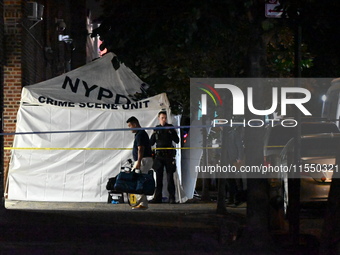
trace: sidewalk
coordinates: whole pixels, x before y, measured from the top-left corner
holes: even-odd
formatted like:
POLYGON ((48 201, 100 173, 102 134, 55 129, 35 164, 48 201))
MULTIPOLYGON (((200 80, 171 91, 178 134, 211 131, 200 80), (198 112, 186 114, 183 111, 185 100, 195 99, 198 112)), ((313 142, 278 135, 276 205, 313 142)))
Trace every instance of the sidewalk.
POLYGON ((133 211, 128 204, 82 203, 29 202, 21 201, 6 201, 6 211, 1 215, 0 222, 1 231, 0 236, 0 254, 110 254, 214 254, 226 244, 235 239, 244 223, 246 209, 228 208, 229 215, 216 215, 216 203, 156 204, 150 204, 147 211, 133 211))
MULTIPOLYGON (((5 205, 6 209, 13 210, 28 210, 67 211, 131 211, 131 207, 127 203, 117 204, 110 204, 102 202, 44 202, 28 201, 6 200, 5 205)), ((155 204, 149 204, 149 209, 146 211, 158 212, 179 213, 183 212, 192 213, 215 213, 216 209, 216 202, 208 202, 206 203, 198 201, 193 202, 189 202, 181 204, 171 204, 167 203, 155 204)), ((241 214, 245 213, 246 206, 240 206, 238 207, 227 207, 233 212, 238 212, 241 214)))
MULTIPOLYGON (((0 214, 0 255, 46 255, 68 255, 135 254, 189 254, 235 254, 235 245, 241 244, 234 241, 241 237, 246 222, 246 207, 227 207, 227 214, 221 215, 216 214, 216 202, 205 203, 198 201, 182 204, 150 204, 148 210, 142 211, 134 211, 126 204, 87 203, 33 202, 19 201, 6 201, 7 210, 1 209, 0 214)), ((308 232, 316 227, 315 220, 304 227, 307 234, 301 234, 301 245, 293 248, 287 234, 283 233, 277 233, 273 235, 276 248, 275 252, 261 254, 318 254, 318 241, 308 232)), ((247 244, 243 244, 251 255, 252 247, 247 244)))

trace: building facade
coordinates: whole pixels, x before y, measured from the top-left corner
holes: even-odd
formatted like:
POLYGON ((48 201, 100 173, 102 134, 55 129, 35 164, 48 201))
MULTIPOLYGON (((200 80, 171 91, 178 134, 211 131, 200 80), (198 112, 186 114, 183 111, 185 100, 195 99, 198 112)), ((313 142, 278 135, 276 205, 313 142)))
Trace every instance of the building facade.
MULTIPOLYGON (((3 9, 3 0, 0 0, 0 132, 3 133, 3 103, 3 75, 4 55, 4 30, 3 9)), ((3 173, 4 167, 3 160, 4 156, 3 149, 1 149, 0 152, 0 192, 3 192, 4 188, 4 184, 3 177, 4 171, 3 173)), ((0 139, 0 144, 1 148, 3 148, 4 142, 3 136, 1 134, 0 139)), ((1 202, 0 209, 4 208, 4 200, 2 198, 1 202)))
MULTIPOLYGON (((22 86, 25 86, 47 80, 86 64, 86 42, 89 38, 89 34, 87 29, 88 11, 86 4, 86 0, 39 0, 35 1, 19 0, 0 0, 0 6, 2 17, 0 23, 0 43, 4 46, 0 48, 0 60, 2 64, 0 72, 1 78, 1 96, 2 128, 3 133, 14 133, 16 128, 16 117, 20 102, 22 86)), ((14 135, 1 136, 2 147, 4 147, 2 158, 3 179, 6 180, 7 172, 14 135)))

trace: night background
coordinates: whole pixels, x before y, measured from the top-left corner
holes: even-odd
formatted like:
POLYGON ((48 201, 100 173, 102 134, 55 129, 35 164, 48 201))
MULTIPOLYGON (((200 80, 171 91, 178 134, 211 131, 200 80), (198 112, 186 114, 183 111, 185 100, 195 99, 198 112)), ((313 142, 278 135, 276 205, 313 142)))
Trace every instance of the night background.
MULTIPOLYGON (((265 5, 269 3, 278 4, 278 1, 246 0, 164 0, 160 1, 152 0, 139 1, 133 0, 92 0, 91 5, 95 10, 94 23, 99 24, 89 36, 101 39, 100 51, 116 53, 115 68, 124 63, 142 80, 150 86, 146 93, 133 95, 140 99, 167 92, 173 114, 182 114, 182 125, 190 125, 192 120, 190 109, 190 78, 336 78, 340 76, 340 19, 340 2, 328 0, 281 0, 279 6, 273 12, 282 13, 280 18, 266 17, 265 5)), ((282 215, 281 200, 277 208, 270 195, 270 182, 265 178, 247 180, 246 208, 231 208, 226 206, 225 179, 220 179, 214 190, 209 189, 207 180, 198 180, 197 190, 201 197, 188 201, 188 211, 178 210, 181 204, 135 214, 127 211, 113 212, 98 212, 94 207, 92 212, 80 213, 68 211, 62 213, 58 210, 47 212, 8 210, 1 206, 1 223, 5 230, 0 237, 1 254, 45 254, 121 254, 151 254, 330 254, 340 254, 340 172, 334 172, 328 201, 310 211, 300 207, 299 194, 299 179, 293 182, 293 208, 288 215, 282 215), (190 206, 197 208, 201 205, 206 209, 193 210, 190 206), (309 233, 302 233, 301 229, 306 229, 306 223, 309 233), (134 238, 134 245, 129 241, 134 238)), ((263 151, 265 130, 261 128, 244 128, 245 165, 262 165, 264 158, 263 151)), ((332 84, 308 83, 300 85, 312 92, 312 97, 307 106, 317 121, 321 120, 322 97, 332 84)), ((271 105, 271 88, 254 84, 254 104, 259 110, 271 105)), ((44 77, 54 76, 68 70, 58 63, 61 54, 45 57, 58 68, 44 77)), ((69 43, 65 51, 70 59, 76 55, 69 43)), ((82 26, 78 35, 87 37, 82 26)), ((336 158, 338 164, 340 148, 338 144, 336 158)), ((187 129, 180 134, 190 135, 191 130, 187 129)), ((248 119, 259 117, 246 113, 248 119)), ((21 86, 28 85, 23 78, 21 86)), ((227 95, 227 105, 232 105, 227 95)), ((73 12, 77 9, 74 3, 73 12)), ((77 34, 73 39, 77 42, 77 34)), ((7 63, 3 60, 5 68, 7 63)))

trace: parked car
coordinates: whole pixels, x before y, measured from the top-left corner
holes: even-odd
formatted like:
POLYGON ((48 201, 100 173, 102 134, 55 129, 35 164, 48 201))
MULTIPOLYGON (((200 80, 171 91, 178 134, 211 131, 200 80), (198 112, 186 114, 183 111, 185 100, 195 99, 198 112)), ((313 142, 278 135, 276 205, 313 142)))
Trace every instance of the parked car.
MULTIPOLYGON (((278 163, 279 157, 282 150, 289 140, 295 136, 296 128, 294 127, 286 127, 279 125, 271 126, 266 127, 264 141, 264 158, 265 164, 277 165, 278 163)), ((334 122, 301 122, 301 135, 306 135, 324 133, 340 133, 340 130, 334 122)))
POLYGON ((340 128, 340 120, 339 122, 340 116, 340 78, 339 78, 332 80, 331 85, 327 92, 326 97, 322 110, 322 117, 331 120, 335 121, 336 125, 340 128))
MULTIPOLYGON (((294 138, 289 141, 283 149, 280 155, 280 164, 290 170, 290 173, 295 172, 298 174, 294 178, 300 178, 301 183, 300 190, 300 203, 319 202, 323 202, 327 201, 333 172, 339 168, 336 164, 336 157, 340 155, 340 134, 329 133, 327 134, 321 134, 302 136, 301 139, 300 159, 301 165, 294 168, 294 159, 295 151, 294 138)), ((288 195, 289 190, 288 183, 289 173, 282 172, 284 206, 285 210, 289 204, 288 195)))
MULTIPOLYGON (((281 154, 287 143, 295 136, 296 128, 286 127, 279 125, 265 127, 266 131, 264 141, 264 165, 280 166, 283 163, 281 159, 281 154)), ((286 211, 288 195, 288 188, 284 189, 284 185, 288 183, 283 181, 283 177, 278 173, 274 173, 269 177, 270 193, 270 202, 272 211, 271 222, 278 222, 286 211), (284 212, 279 212, 284 208, 284 212)), ((334 122, 325 122, 301 122, 301 135, 324 134, 336 134, 340 133, 339 129, 334 122)), ((304 184, 308 185, 308 180, 304 179, 304 184)), ((289 146, 293 146, 294 142, 290 142, 289 146)), ((305 189, 301 190, 303 194, 305 189)))

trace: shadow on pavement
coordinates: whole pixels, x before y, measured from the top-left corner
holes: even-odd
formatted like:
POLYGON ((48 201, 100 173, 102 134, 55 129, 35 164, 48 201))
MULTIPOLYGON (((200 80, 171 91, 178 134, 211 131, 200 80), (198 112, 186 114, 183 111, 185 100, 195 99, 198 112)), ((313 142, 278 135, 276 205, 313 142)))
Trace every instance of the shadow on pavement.
POLYGON ((0 223, 1 227, 0 240, 1 254, 113 254, 211 254, 221 249, 222 245, 233 241, 244 223, 244 213, 231 213, 227 215, 215 215, 216 204, 212 203, 176 204, 175 205, 165 204, 150 205, 147 211, 134 211, 126 204, 84 203, 63 203, 7 201, 6 208, 10 208, 1 213, 0 223))

